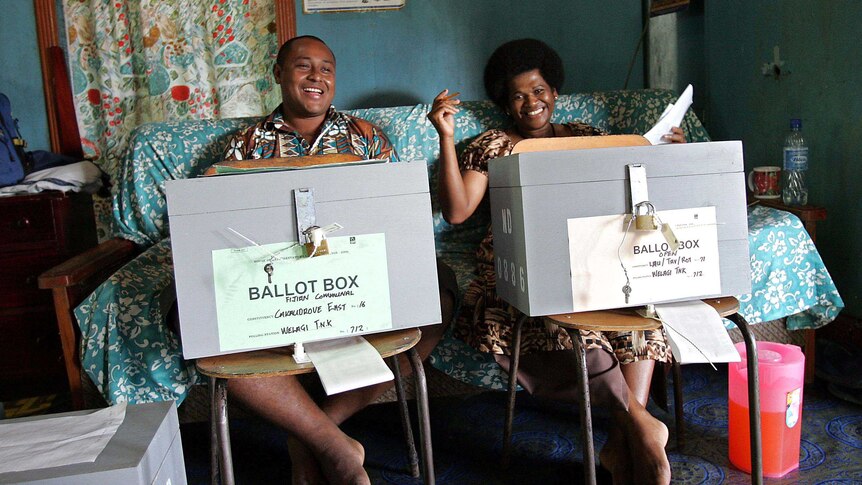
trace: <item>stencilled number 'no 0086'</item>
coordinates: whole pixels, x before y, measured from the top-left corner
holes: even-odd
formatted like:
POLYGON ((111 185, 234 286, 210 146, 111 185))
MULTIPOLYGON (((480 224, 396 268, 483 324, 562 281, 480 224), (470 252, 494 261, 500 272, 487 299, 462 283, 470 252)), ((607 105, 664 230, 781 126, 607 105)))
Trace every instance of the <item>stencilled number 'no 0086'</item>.
MULTIPOLYGON (((511 283, 513 287, 520 288, 521 293, 526 291, 525 270, 522 266, 518 266, 517 271, 515 263, 499 257, 496 258, 496 269, 498 276, 502 276, 504 281, 511 283)), ((503 235, 512 235, 513 229, 511 210, 508 208, 501 208, 501 223, 503 235)))
POLYGON ((496 257, 496 270, 498 277, 502 277, 503 280, 510 283, 514 288, 519 288, 521 292, 526 292, 526 278, 524 266, 517 266, 517 270, 515 263, 504 258, 496 257))

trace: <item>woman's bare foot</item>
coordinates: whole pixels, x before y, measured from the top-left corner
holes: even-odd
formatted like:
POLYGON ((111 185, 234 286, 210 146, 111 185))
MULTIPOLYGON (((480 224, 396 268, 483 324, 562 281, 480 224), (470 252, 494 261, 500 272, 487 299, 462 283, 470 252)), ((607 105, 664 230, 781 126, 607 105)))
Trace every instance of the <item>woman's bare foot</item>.
POLYGON ((320 469, 330 484, 361 485, 370 485, 370 479, 363 467, 364 459, 364 449, 360 443, 343 434, 340 440, 332 441, 316 455, 317 460, 320 465, 320 469))
POLYGON ((669 435, 667 427, 664 423, 654 417, 641 405, 630 405, 626 439, 632 458, 632 474, 637 477, 640 483, 661 484, 670 484, 671 470, 665 449, 669 435))
POLYGON ((291 481, 292 485, 325 485, 327 482, 324 478, 319 465, 312 452, 304 443, 292 437, 288 439, 289 454, 291 461, 291 481))
POLYGON ((599 454, 599 457, 602 467, 609 471, 613 479, 613 485, 622 485, 632 483, 632 459, 627 441, 620 426, 613 426, 609 432, 608 440, 603 447, 599 454))

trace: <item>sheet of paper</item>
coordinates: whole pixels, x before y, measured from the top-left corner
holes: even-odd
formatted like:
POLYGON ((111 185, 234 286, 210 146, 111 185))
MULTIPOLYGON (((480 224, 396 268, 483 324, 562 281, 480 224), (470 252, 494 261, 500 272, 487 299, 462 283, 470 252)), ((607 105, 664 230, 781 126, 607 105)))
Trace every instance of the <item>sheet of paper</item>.
POLYGON ((98 457, 124 420, 127 404, 122 403, 84 415, 57 417, 21 422, 3 423, 0 427, 0 473, 33 470, 82 463, 92 463, 98 457))
POLYGON ((270 244, 212 251, 213 269, 220 348, 224 351, 287 345, 291 343, 332 338, 392 328, 392 323, 385 233, 327 238, 330 254, 311 258, 306 257, 303 248, 293 243, 270 244))
POLYGON ((668 336, 675 359, 682 364, 697 363, 740 362, 741 359, 730 338, 721 318, 715 309, 700 300, 680 302, 655 305, 656 312, 663 323, 664 328, 668 336))
POLYGON ((633 223, 626 234, 625 215, 600 216, 568 219, 570 268, 572 279, 573 311, 589 311, 703 297, 720 294, 721 288, 718 244, 714 207, 658 211, 661 222, 671 224, 680 244, 678 251, 673 251, 661 231, 636 231, 633 223), (625 273, 629 275, 630 297, 627 303, 622 289, 626 282, 625 273))
POLYGON ((653 145, 665 144, 670 142, 662 139, 662 136, 671 133, 671 128, 675 126, 680 126, 687 111, 692 103, 693 97, 693 87, 689 84, 677 100, 667 107, 657 122, 644 136, 653 145))
POLYGON ((395 379, 394 375, 376 349, 362 337, 354 336, 345 338, 304 344, 305 350, 315 367, 325 391, 330 395, 395 379))

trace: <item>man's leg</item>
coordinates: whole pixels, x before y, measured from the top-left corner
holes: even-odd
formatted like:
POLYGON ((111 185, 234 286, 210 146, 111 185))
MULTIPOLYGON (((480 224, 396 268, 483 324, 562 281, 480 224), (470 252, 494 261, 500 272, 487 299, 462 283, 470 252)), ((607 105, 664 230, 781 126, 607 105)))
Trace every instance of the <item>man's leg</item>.
MULTIPOLYGON (((421 327, 422 337, 415 347, 421 359, 425 360, 441 339, 453 317, 456 303, 457 285, 454 273, 447 265, 438 259, 437 264, 438 281, 442 323, 421 327)), ((323 401, 321 407, 334 423, 340 424, 354 414, 373 402, 393 385, 392 381, 382 383, 326 397, 323 401)), ((402 376, 409 376, 412 372, 412 367, 404 353, 398 356, 399 366, 402 376)))
MULTIPOLYGON (((425 326, 421 328, 422 337, 415 348, 423 361, 433 350, 444 334, 454 314, 457 290, 457 285, 454 274, 450 268, 438 260, 437 264, 442 322, 441 324, 425 326)), ((340 425, 347 419, 374 401, 392 386, 392 382, 382 383, 325 397, 321 404, 321 409, 336 426, 340 425)), ((308 458, 314 457, 302 442, 292 441, 290 445, 292 460, 308 464, 308 458)), ((401 353, 398 357, 400 373, 404 376, 409 376, 412 372, 412 367, 405 356, 401 353)), ((307 471, 302 473, 307 476, 313 476, 314 468, 310 466, 306 466, 307 471)))
POLYGON ((330 419, 312 399, 294 376, 264 378, 231 379, 227 385, 232 399, 290 433, 291 457, 294 468, 294 484, 333 483, 370 484, 369 478, 363 467, 364 450, 360 443, 343 433, 335 422, 330 419), (325 476, 326 481, 320 480, 320 473, 325 476))
MULTIPOLYGON (((338 426, 351 416, 375 400, 392 386, 391 381, 325 397, 319 407, 294 376, 262 379, 234 379, 228 382, 231 395, 247 408, 287 430, 291 435, 289 445, 293 469, 293 484, 307 484, 320 483, 321 469, 328 480, 334 483, 368 483, 368 478, 362 467, 365 451, 360 444, 343 433, 338 426), (358 471, 355 466, 358 457, 358 471)), ((422 337, 415 347, 423 361, 429 355, 442 337, 454 314, 457 289, 454 274, 447 266, 438 260, 438 279, 440 287, 441 313, 443 323, 422 327, 422 337)), ((402 375, 411 375, 412 368, 403 353, 399 358, 399 365, 402 375)))

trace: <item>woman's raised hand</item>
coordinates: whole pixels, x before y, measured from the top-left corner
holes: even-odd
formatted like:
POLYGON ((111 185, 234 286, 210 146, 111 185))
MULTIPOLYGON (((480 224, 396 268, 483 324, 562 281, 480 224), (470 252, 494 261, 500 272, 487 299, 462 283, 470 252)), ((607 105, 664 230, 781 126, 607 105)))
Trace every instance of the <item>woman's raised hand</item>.
POLYGON ((675 126, 671 128, 671 133, 662 136, 663 139, 671 143, 686 143, 686 139, 685 134, 683 129, 675 126))
POLYGON ((458 106, 460 101, 457 97, 460 93, 456 92, 450 95, 447 88, 435 97, 431 110, 427 116, 429 120, 435 128, 441 138, 454 138, 454 133, 455 121, 454 116, 459 110, 458 106))

